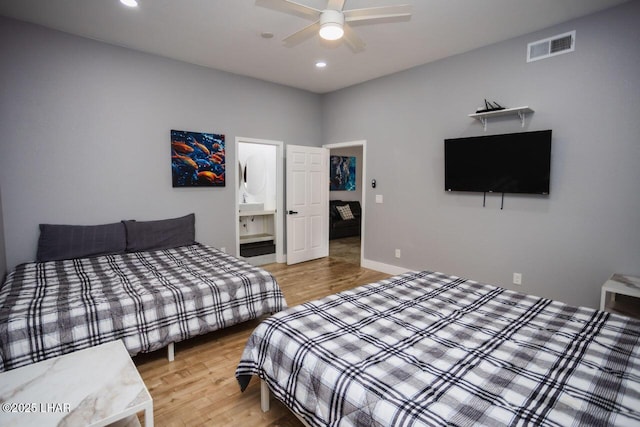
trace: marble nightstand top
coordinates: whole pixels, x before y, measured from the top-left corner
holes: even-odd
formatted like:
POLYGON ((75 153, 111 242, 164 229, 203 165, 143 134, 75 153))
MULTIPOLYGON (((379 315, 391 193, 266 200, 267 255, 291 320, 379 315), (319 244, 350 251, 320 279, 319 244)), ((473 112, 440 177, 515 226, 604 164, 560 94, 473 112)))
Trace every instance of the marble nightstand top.
POLYGON ((145 425, 153 425, 152 399, 125 347, 121 341, 114 341, 5 372, 0 374, 0 426, 102 426, 134 415, 145 409, 145 425))

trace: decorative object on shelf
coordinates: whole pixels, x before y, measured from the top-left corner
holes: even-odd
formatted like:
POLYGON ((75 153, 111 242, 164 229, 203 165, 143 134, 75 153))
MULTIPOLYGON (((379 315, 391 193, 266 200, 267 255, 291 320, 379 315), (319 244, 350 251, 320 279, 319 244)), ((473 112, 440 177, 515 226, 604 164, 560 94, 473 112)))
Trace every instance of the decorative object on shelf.
POLYGON ((356 191, 356 157, 330 156, 330 191, 356 191))
POLYGON ((494 111, 504 110, 506 108, 495 102, 496 101, 490 102, 485 99, 484 100, 485 108, 480 108, 476 110, 476 113, 482 113, 494 111))
POLYGON ((172 179, 173 187, 191 187, 195 186, 206 187, 214 187, 225 186, 225 134, 202 133, 187 131, 171 130, 171 151, 172 179))
POLYGON ((527 106, 523 106, 524 107, 504 108, 499 110, 495 110, 483 112, 479 112, 473 113, 468 115, 469 117, 474 118, 480 121, 483 125, 485 132, 487 129, 487 123, 489 117, 497 117, 507 115, 518 115, 521 120, 521 127, 525 127, 525 122, 526 114, 535 112, 531 108, 527 106))

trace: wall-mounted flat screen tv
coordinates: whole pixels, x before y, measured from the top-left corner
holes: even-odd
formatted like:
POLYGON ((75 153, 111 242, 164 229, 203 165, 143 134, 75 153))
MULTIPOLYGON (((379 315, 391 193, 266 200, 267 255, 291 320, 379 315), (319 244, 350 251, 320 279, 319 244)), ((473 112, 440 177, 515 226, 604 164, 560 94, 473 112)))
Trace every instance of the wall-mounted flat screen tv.
POLYGON ((445 190, 450 191, 549 194, 550 186, 551 130, 451 139, 445 139, 445 190))

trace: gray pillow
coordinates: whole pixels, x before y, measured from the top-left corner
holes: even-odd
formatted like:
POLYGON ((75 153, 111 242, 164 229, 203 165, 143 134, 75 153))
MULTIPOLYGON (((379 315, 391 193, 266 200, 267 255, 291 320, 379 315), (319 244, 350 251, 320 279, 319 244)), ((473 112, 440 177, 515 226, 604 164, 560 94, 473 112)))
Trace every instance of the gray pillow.
POLYGON ((190 214, 179 218, 153 221, 123 221, 126 231, 126 238, 127 242, 126 249, 129 252, 134 252, 146 250, 156 250, 165 249, 194 244, 195 242, 195 214, 190 214))
POLYGON ((111 224, 97 225, 68 225, 40 224, 40 234, 36 259, 40 262, 79 258, 109 254, 124 253, 126 248, 126 237, 124 225, 120 222, 111 224))

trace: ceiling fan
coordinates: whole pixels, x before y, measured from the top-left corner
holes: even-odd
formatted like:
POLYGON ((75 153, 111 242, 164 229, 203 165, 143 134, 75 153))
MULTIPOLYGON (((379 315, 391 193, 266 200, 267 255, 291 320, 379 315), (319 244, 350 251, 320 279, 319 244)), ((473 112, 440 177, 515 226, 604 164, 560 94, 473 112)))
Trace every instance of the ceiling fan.
POLYGON ((292 47, 307 39, 317 33, 325 40, 337 40, 342 38, 355 53, 364 50, 365 43, 357 35, 348 24, 349 22, 366 23, 383 20, 387 21, 402 18, 406 19, 411 16, 411 5, 408 4, 348 10, 344 10, 345 0, 328 0, 326 9, 322 10, 304 5, 288 0, 256 0, 256 5, 288 13, 308 19, 315 20, 312 24, 290 35, 283 40, 285 46, 292 47))

